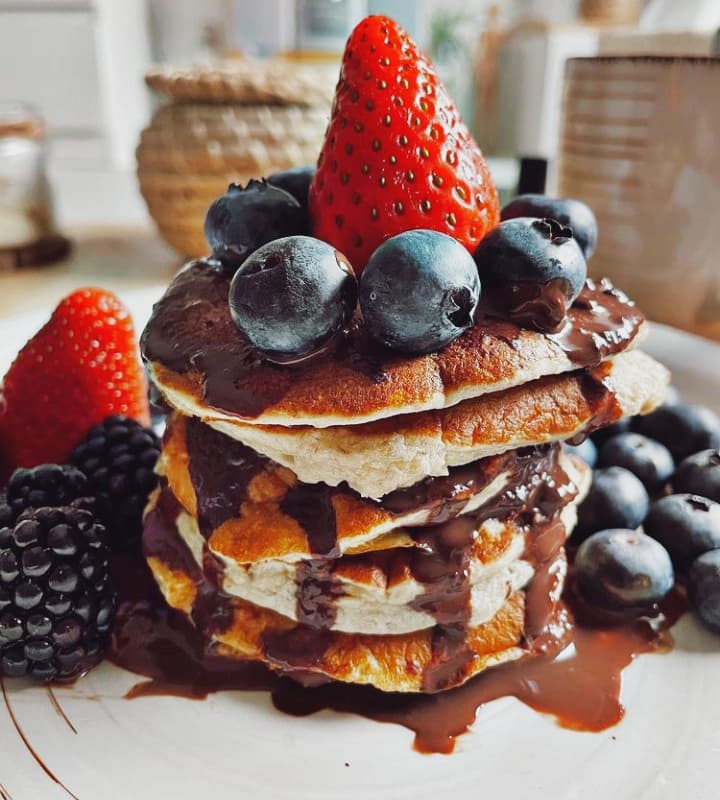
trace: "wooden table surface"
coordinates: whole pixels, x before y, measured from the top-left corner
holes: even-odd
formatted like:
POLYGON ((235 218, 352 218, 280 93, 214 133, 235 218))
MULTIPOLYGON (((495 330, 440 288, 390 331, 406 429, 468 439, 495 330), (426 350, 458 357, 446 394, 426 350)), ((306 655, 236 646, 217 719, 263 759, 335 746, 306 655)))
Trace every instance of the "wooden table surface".
POLYGON ((61 298, 81 286, 98 286, 119 293, 131 289, 166 285, 184 260, 159 238, 153 229, 148 228, 110 228, 69 231, 73 244, 73 250, 69 258, 56 264, 0 274, 0 317, 31 310, 46 309, 50 312, 61 298))

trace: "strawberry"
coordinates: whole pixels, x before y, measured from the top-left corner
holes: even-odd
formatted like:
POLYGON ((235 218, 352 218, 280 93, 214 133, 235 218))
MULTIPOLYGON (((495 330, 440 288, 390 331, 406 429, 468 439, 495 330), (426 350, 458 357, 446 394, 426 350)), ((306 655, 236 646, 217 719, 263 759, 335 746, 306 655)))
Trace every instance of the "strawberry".
POLYGON ((370 16, 358 24, 347 42, 329 125, 309 194, 312 233, 345 253, 359 274, 375 248, 387 238, 412 228, 434 229, 453 236, 472 253, 485 234, 499 222, 499 199, 481 152, 427 58, 402 28, 385 16, 370 16))
POLYGON ((85 288, 74 292, 60 302, 49 321, 21 350, 4 378, 0 400, 0 447, 11 467, 27 467, 50 462, 63 463, 90 428, 112 413, 136 418, 145 425, 150 421, 145 374, 139 359, 136 339, 131 316, 120 300, 110 292, 95 288, 85 288))

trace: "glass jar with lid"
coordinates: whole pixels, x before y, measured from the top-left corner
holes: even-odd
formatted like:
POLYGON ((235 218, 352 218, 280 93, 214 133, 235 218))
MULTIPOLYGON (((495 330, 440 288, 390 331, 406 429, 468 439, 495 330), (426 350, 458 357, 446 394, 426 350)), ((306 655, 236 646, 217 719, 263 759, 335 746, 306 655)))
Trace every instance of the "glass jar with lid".
POLYGON ((46 173, 46 148, 44 123, 35 110, 23 103, 0 103, 0 270, 53 260, 67 252, 67 241, 56 233, 51 196, 46 173))

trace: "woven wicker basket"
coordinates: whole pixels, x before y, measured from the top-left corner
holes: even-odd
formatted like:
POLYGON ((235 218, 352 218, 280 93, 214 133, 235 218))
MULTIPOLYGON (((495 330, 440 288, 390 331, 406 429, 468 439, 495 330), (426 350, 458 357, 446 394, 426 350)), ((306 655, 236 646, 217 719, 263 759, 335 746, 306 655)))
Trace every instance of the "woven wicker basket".
POLYGON ((148 85, 166 95, 172 102, 159 108, 148 127, 143 131, 136 153, 140 188, 151 215, 165 240, 185 256, 200 256, 207 252, 203 231, 204 216, 210 203, 225 190, 230 182, 245 182, 287 168, 314 163, 322 143, 332 96, 332 88, 327 67, 314 70, 306 65, 301 68, 282 62, 240 62, 233 67, 181 71, 155 70, 147 75, 148 85))

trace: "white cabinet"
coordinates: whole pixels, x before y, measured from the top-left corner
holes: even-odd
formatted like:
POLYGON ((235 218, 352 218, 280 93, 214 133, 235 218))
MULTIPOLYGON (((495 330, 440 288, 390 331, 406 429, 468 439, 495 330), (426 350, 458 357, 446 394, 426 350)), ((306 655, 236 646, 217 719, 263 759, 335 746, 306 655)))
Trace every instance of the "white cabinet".
POLYGON ((129 168, 134 164, 134 149, 141 129, 149 117, 151 103, 142 78, 150 60, 150 51, 145 0, 89 0, 83 2, 68 0, 0 0, 0 101, 19 100, 35 105, 47 121, 53 159, 90 166, 129 168))

